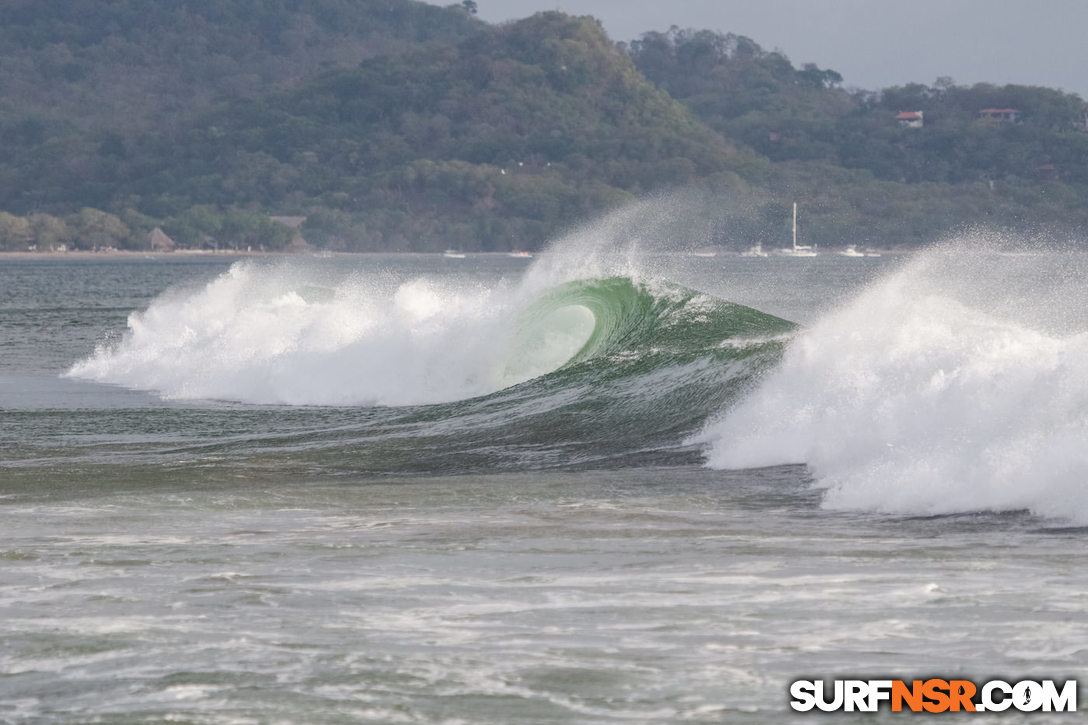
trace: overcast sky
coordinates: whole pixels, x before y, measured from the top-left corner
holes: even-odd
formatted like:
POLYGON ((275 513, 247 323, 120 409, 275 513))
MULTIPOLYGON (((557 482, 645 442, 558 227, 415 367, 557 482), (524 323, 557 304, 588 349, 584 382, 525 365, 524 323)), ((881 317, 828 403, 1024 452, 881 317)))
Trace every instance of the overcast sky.
MULTIPOLYGON (((783 50, 797 67, 808 61, 842 73, 845 86, 873 89, 915 81, 930 84, 939 76, 950 76, 959 84, 983 82, 1045 85, 1088 96, 1088 0, 663 0, 659 2, 633 0, 477 0, 480 18, 493 22, 522 18, 539 11, 560 9, 569 14, 592 15, 602 20, 613 40, 632 40, 648 30, 666 30, 672 25, 747 35, 765 48, 783 50)), ((453 0, 433 4, 453 4, 453 0)))

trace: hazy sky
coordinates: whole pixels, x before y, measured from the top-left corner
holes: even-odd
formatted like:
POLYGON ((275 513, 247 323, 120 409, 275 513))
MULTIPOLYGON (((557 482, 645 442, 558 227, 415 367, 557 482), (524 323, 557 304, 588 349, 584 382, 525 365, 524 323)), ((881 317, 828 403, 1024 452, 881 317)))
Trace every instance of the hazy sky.
MULTIPOLYGON (((747 35, 766 49, 781 49, 798 66, 808 61, 842 73, 845 85, 872 89, 914 81, 930 84, 939 76, 949 75, 958 83, 988 82, 1045 85, 1088 96, 1088 0, 666 0, 659 2, 623 0, 477 0, 480 17, 493 23, 524 17, 538 11, 560 9, 569 14, 592 15, 602 20, 613 40, 630 40, 649 30, 666 30, 672 25, 747 35)), ((433 4, 453 4, 453 0, 433 4)))

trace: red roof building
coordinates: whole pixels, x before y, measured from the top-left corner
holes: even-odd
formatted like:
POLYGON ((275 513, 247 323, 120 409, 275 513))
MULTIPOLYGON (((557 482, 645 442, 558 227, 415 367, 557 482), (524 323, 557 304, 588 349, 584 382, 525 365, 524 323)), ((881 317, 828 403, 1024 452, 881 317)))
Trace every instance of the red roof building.
POLYGON ((901 127, 912 128, 922 128, 924 124, 924 112, 920 111, 902 111, 897 114, 896 119, 901 127))

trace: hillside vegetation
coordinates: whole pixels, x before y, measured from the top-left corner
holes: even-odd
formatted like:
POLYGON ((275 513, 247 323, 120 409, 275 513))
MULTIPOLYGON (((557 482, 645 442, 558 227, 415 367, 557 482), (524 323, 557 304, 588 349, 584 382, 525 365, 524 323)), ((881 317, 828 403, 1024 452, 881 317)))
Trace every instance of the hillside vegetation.
POLYGON ((295 83, 330 65, 353 66, 365 58, 396 53, 420 44, 457 42, 485 27, 461 9, 446 9, 404 0, 147 0, 1 0, 0 9, 0 115, 9 134, 19 128, 24 144, 67 131, 157 129, 220 99, 259 95, 278 85, 295 83))
MULTIPOLYGON (((797 70, 781 53, 765 51, 748 38, 705 31, 674 30, 667 33, 648 33, 628 47, 640 71, 687 106, 702 121, 736 144, 746 145, 774 163, 774 174, 761 182, 775 197, 799 199, 807 210, 810 240, 827 245, 844 242, 890 245, 924 242, 958 227, 978 225, 1035 229, 1050 227, 1073 233, 1088 230, 1088 134, 1085 125, 1085 102, 1077 96, 1046 88, 1008 85, 958 86, 945 77, 930 86, 915 84, 875 92, 842 90, 840 74, 808 65, 797 70), (1017 108, 1019 119, 1012 124, 979 118, 980 109, 1017 108), (923 111, 924 125, 920 128, 901 127, 895 117, 901 111, 923 111)), ((785 218, 785 203, 773 202, 768 220, 785 218)), ((770 227, 780 234, 781 222, 770 227)))
POLYGON ((717 196, 732 214, 711 224, 712 242, 736 246, 783 241, 791 201, 800 201, 807 242, 887 245, 921 243, 959 225, 1088 228, 1088 144, 1082 99, 1050 89, 1018 86, 958 86, 948 79, 873 92, 843 90, 840 74, 809 64, 797 69, 782 53, 766 51, 744 36, 674 29, 617 46, 594 19, 549 12, 498 27, 482 24, 464 7, 439 8, 407 0, 234 0, 176 3, 118 0, 87 5, 56 0, 6 0, 0 40, 0 207, 0 247, 16 249, 29 245, 142 246, 151 227, 161 226, 180 244, 284 246, 292 234, 268 216, 306 216, 302 231, 309 243, 338 250, 530 249, 581 220, 654 191, 697 186, 717 196), (1015 108, 1015 123, 979 118, 984 108, 1015 108), (895 121, 899 111, 923 111, 925 126, 909 129, 895 121))

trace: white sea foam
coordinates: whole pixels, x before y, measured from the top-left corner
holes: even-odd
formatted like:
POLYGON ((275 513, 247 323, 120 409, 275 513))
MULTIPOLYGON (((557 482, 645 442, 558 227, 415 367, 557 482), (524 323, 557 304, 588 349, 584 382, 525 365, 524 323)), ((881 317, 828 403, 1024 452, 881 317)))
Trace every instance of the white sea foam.
POLYGON ((491 286, 430 278, 395 280, 380 276, 352 277, 325 284, 317 270, 298 265, 267 266, 242 261, 201 289, 175 292, 156 299, 147 310, 129 315, 127 331, 118 343, 101 346, 94 355, 74 365, 67 375, 154 391, 173 399, 220 399, 255 403, 396 405, 443 402, 485 394, 554 370, 578 351, 593 331, 592 313, 576 306, 555 310, 528 330, 518 329, 518 316, 530 299, 502 283, 491 286))
POLYGON ((1083 329, 1084 295, 1061 281, 1069 262, 1053 257, 1011 261, 968 244, 930 251, 889 278, 873 285, 847 306, 823 318, 796 339, 778 366, 746 400, 707 426, 695 440, 706 445, 709 465, 721 469, 805 462, 825 491, 824 504, 832 508, 918 514, 1025 509, 1088 524, 1088 334, 1083 329))
POLYGON ((179 290, 160 296, 144 311, 132 313, 122 339, 102 346, 68 371, 69 376, 154 391, 169 399, 215 399, 264 404, 319 405, 404 405, 448 402, 490 393, 556 370, 578 352, 589 338, 596 322, 590 309, 573 303, 533 317, 531 328, 523 324, 523 315, 543 293, 569 281, 621 276, 652 283, 642 272, 650 268, 637 234, 687 239, 692 206, 676 196, 632 204, 553 242, 519 281, 488 285, 451 276, 396 279, 386 275, 361 275, 329 283, 321 269, 290 261, 276 266, 241 261, 199 290, 179 290))

